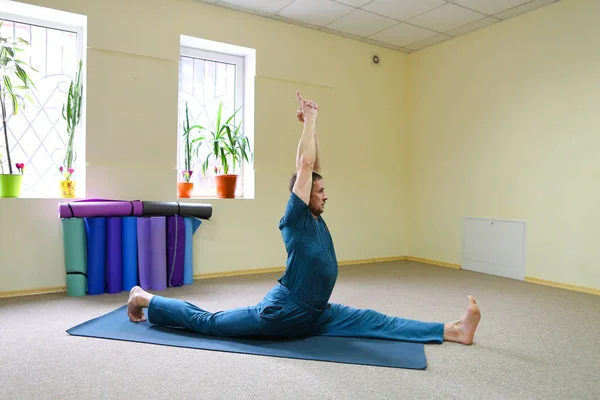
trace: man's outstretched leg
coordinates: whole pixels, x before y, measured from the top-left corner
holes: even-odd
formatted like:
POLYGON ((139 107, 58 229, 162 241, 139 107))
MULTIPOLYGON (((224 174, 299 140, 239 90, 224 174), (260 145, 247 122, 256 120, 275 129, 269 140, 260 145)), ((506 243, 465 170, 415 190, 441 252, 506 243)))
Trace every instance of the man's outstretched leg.
POLYGON ((469 295, 469 305, 465 314, 461 319, 451 323, 426 322, 390 316, 368 309, 358 309, 338 304, 332 304, 330 309, 324 312, 314 331, 314 335, 362 337, 425 343, 441 343, 446 340, 466 344, 472 344, 474 334, 481 317, 479 308, 474 299, 469 295))
POLYGON ((148 319, 151 324, 170 327, 183 328, 200 334, 225 337, 271 337, 280 335, 281 331, 276 319, 282 307, 268 303, 262 302, 255 306, 243 307, 214 313, 202 309, 188 302, 150 294, 139 287, 134 287, 130 292, 127 310, 130 320, 134 322, 142 322, 147 320, 142 308, 148 308, 148 319))

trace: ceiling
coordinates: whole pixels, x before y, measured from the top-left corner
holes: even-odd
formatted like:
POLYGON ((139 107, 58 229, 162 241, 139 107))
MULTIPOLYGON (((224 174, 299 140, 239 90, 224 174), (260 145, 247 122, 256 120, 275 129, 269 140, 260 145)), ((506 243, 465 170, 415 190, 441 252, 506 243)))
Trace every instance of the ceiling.
POLYGON ((287 22, 355 39, 408 53, 413 52, 536 9, 560 0, 199 0, 199 1, 287 22))

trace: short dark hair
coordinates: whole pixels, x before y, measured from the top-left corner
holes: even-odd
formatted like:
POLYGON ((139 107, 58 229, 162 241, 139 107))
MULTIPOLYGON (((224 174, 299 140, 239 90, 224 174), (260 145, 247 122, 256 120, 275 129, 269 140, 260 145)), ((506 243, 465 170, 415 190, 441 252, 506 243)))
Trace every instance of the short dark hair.
MULTIPOLYGON (((291 194, 297 178, 297 173, 294 173, 291 178, 289 184, 289 190, 291 194)), ((318 173, 314 171, 312 173, 312 182, 314 183, 315 181, 323 179, 321 175, 318 173)))

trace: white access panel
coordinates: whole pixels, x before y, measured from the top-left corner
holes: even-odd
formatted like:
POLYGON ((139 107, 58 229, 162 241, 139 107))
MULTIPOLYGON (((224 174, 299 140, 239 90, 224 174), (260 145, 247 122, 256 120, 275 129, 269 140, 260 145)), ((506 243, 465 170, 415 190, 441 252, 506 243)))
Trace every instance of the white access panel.
POLYGON ((522 221, 502 220, 482 218, 466 217, 463 222, 463 254, 462 269, 522 280, 525 278, 526 223, 522 221))

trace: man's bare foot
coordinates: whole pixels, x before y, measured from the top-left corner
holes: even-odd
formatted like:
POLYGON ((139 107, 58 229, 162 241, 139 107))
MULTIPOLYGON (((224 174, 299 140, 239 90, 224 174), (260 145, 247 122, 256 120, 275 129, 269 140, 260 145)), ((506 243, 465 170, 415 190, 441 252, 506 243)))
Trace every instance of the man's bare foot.
POLYGON ((150 300, 154 296, 149 293, 145 292, 141 287, 136 286, 131 289, 129 299, 127 305, 127 312, 129 317, 131 321, 136 322, 142 322, 147 321, 143 311, 143 308, 147 308, 150 300))
POLYGON ((469 305, 467 311, 461 320, 451 323, 445 324, 444 335, 444 340, 456 342, 468 345, 472 344, 476 329, 481 318, 480 309, 475 300, 472 296, 468 296, 469 300, 469 305))

